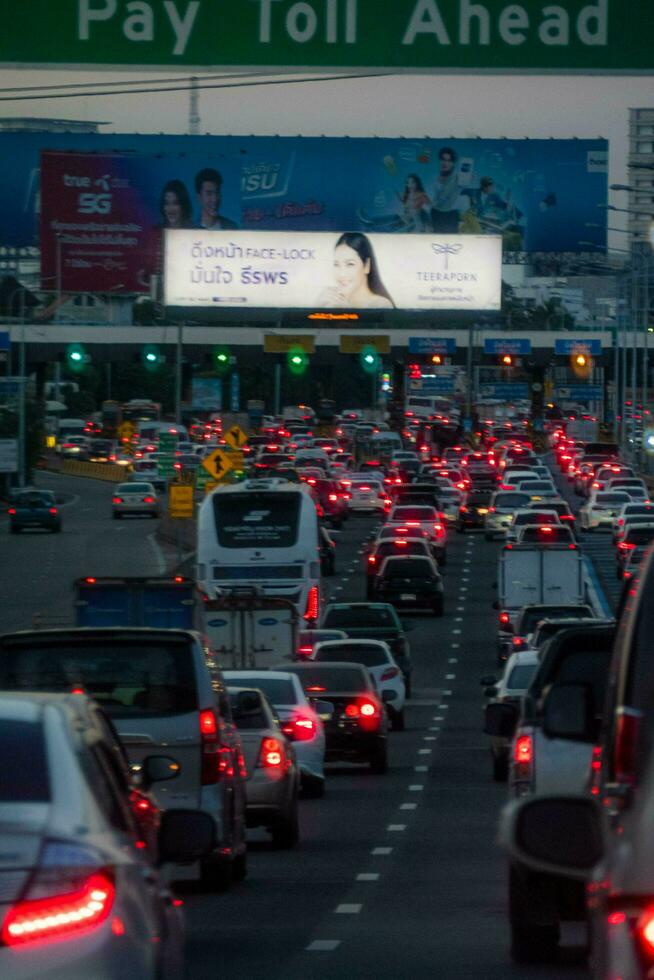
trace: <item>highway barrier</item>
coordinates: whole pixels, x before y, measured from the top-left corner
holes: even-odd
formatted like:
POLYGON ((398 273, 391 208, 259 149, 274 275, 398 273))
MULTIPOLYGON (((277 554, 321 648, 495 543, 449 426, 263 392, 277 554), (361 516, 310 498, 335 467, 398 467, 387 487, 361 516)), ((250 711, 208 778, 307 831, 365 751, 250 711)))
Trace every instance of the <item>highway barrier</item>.
POLYGON ((64 474, 101 480, 114 483, 124 482, 127 478, 127 467, 115 464, 94 463, 80 460, 66 460, 62 462, 59 472, 64 474))

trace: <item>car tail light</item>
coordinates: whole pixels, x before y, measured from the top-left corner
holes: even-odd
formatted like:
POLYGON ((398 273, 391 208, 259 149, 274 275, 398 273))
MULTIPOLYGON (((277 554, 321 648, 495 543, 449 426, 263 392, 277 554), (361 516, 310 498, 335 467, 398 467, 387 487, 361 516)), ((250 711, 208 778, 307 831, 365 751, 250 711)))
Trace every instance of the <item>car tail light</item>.
POLYGON ((521 637, 514 636, 512 639, 512 644, 514 652, 522 650, 526 648, 527 644, 525 639, 521 637))
POLYGON ((496 512, 496 508, 492 506, 488 508, 488 513, 494 513, 496 512))
POLYGON ((16 515, 17 512, 15 507, 9 507, 7 513, 10 515, 16 515))
POLYGON ((443 528, 442 524, 438 523, 439 524, 434 524, 433 527, 434 531, 438 537, 440 537, 444 536, 445 532, 444 528, 443 528))
POLYGON ((501 483, 499 488, 501 489, 499 490, 512 491, 516 488, 512 485, 501 483))
POLYGON ((513 755, 516 779, 526 779, 530 777, 533 760, 533 740, 531 734, 524 734, 517 737, 514 743, 513 750, 513 755))
POLYGON ((318 619, 319 611, 319 591, 317 586, 312 586, 309 590, 307 597, 306 607, 304 615, 304 619, 307 621, 313 621, 318 619))
POLYGON ((382 681, 386 681, 391 680, 399 676, 400 672, 397 667, 390 667, 385 670, 382 675, 381 678, 382 681))
POLYGON ((377 561, 377 557, 373 555, 369 555, 367 560, 370 565, 375 565, 377 561))
POLYGON ((277 738, 263 738, 262 743, 258 767, 280 771, 285 767, 286 758, 283 745, 277 738))
POLYGON ((371 490, 370 486, 362 485, 357 489, 362 492, 368 492, 371 490))
POLYGON ((600 792, 600 777, 602 766, 602 750, 601 746, 596 746, 592 748, 591 765, 591 770, 589 784, 590 793, 594 796, 598 796, 600 792))
POLYGON ((501 625, 508 625, 510 622, 510 614, 506 611, 501 611, 499 615, 499 621, 501 625))
POLYGON ((613 760, 614 776, 617 783, 635 784, 635 770, 636 756, 642 713, 633 709, 623 707, 618 710, 613 760))
POLYGON ((305 741, 310 740, 316 735, 316 724, 312 718, 302 714, 298 714, 289 720, 283 723, 282 730, 286 736, 296 741, 305 741))
POLYGON ((560 520, 563 521, 567 521, 574 522, 576 517, 572 514, 562 514, 558 516, 560 516, 560 520))
POLYGON ((73 938, 98 926, 110 916, 115 897, 115 887, 112 873, 108 868, 98 867, 100 858, 94 851, 72 843, 47 842, 43 850, 40 867, 31 879, 26 893, 23 898, 7 911, 2 928, 2 942, 7 946, 18 946, 37 941, 73 938))
POLYGON ((304 657, 308 657, 312 655, 313 649, 312 645, 301 645, 297 650, 298 655, 304 657))
POLYGON ((636 933, 642 951, 650 962, 654 957, 654 907, 650 906, 644 910, 638 919, 636 926, 636 933))
POLYGON ((115 495, 112 499, 112 503, 115 504, 119 504, 123 502, 123 498, 116 496, 115 495))
POLYGON ((633 543, 627 542, 620 542, 618 545, 618 549, 623 552, 634 550, 637 546, 633 543))
POLYGON ((368 730, 373 730, 379 726, 381 716, 378 707, 370 700, 364 699, 357 702, 353 702, 347 705, 344 712, 346 717, 350 719, 358 719, 361 728, 368 730))
POLYGON ((331 502, 336 502, 338 499, 338 495, 334 493, 330 493, 328 496, 328 500, 331 502))
POLYGON ((217 718, 213 709, 206 709, 199 712, 199 724, 201 740, 201 785, 211 785, 217 783, 220 777, 219 743, 217 718))
POLYGON ((148 504, 155 503, 155 498, 151 496, 147 496, 143 498, 143 502, 148 504))

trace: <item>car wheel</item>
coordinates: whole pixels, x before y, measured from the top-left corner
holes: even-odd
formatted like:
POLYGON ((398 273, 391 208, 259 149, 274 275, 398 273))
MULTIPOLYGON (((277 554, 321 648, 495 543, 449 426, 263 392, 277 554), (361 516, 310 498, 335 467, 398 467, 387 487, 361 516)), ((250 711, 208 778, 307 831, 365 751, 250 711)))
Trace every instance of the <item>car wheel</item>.
POLYGON ((404 710, 399 711, 394 711, 391 715, 391 726, 392 730, 397 731, 405 731, 405 721, 404 710))
POLYGON ((319 799, 324 797, 326 779, 307 774, 303 774, 301 781, 301 788, 302 796, 307 799, 319 799))
POLYGON ((375 774, 383 774, 387 772, 388 766, 388 761, 387 746, 385 741, 384 741, 377 745, 370 757, 369 762, 371 772, 375 774))
POLYGON ((232 864, 232 879, 235 881, 241 881, 245 879, 247 875, 247 850, 245 847, 242 852, 233 859, 232 864))
POLYGON ((228 890, 233 880, 233 860, 222 855, 219 857, 209 858, 201 862, 201 882, 204 887, 210 891, 223 892, 228 890))
POLYGON ((297 794, 294 794, 289 812, 284 817, 278 817, 271 829, 272 839, 273 846, 278 849, 289 849, 295 847, 299 841, 299 819, 297 794))
POLYGON ((436 617, 442 617, 444 613, 444 603, 442 598, 441 598, 435 602, 433 609, 433 615, 436 617))
POLYGON ((493 756, 493 779, 497 782, 506 782, 508 778, 508 772, 509 768, 508 763, 508 759, 505 754, 501 756, 493 756))

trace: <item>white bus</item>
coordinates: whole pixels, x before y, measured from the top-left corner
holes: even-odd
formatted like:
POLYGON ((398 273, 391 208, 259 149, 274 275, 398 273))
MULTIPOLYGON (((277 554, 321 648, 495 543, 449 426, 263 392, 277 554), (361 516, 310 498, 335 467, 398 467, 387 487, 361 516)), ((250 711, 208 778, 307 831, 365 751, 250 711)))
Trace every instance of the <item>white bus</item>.
POLYGON ((250 481, 220 488, 205 498, 199 509, 196 576, 199 589, 210 598, 215 598, 218 590, 247 586, 260 588, 265 595, 285 598, 293 602, 305 623, 315 624, 319 617, 322 599, 318 516, 315 504, 306 486, 289 483, 277 478, 250 481))

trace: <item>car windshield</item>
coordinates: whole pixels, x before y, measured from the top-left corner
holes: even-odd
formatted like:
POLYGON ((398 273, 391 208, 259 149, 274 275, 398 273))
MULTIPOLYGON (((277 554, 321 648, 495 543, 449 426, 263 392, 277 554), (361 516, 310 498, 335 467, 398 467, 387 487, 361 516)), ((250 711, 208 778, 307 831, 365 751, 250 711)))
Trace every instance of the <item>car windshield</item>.
POLYGON ((19 506, 44 504, 50 506, 54 505, 55 501, 54 495, 48 492, 30 491, 28 492, 20 493, 15 499, 15 501, 19 506))
POLYGON ((558 523, 558 517, 556 514, 545 512, 532 511, 528 513, 519 513, 515 515, 513 522, 514 526, 537 524, 554 524, 558 523))
POLYGON ((517 509, 528 504, 530 501, 529 495, 522 493, 518 493, 505 492, 496 494, 493 503, 496 508, 509 509, 517 509))
POLYGON ((303 688, 308 695, 318 696, 323 692, 337 693, 350 692, 365 692, 371 690, 371 682, 362 667, 332 667, 319 664, 290 666, 289 670, 298 675, 303 688))
POLYGON ((30 639, 29 643, 3 643, 0 653, 0 690, 13 691, 68 692, 79 689, 97 701, 115 718, 133 718, 186 713, 197 708, 197 692, 191 652, 187 642, 152 641, 137 639, 120 641, 118 637, 104 640, 85 636, 83 642, 74 642, 64 636, 54 639, 30 639))
POLYGON ((230 671, 224 671, 224 678, 230 687, 255 688, 262 691, 273 706, 285 706, 297 703, 297 696, 293 682, 287 678, 278 678, 266 676, 265 672, 242 673, 230 671))
POLYGON ((408 521, 428 521, 437 519, 438 515, 434 507, 424 506, 399 506, 393 509, 392 519, 399 522, 408 521))
POLYGON ((315 654, 314 662, 353 662, 362 664, 367 667, 388 663, 389 658, 384 648, 376 644, 355 644, 349 645, 344 641, 332 644, 322 644, 315 654))
POLYGON ((153 489, 151 484, 147 483, 131 483, 127 484, 122 484, 118 487, 116 492, 119 494, 140 493, 151 493, 153 489))
POLYGON ((0 768, 0 803, 48 803, 51 797, 43 728, 42 723, 2 718, 0 722, 0 741, 5 762, 0 768))
POLYGON ((385 563, 382 574, 386 578, 407 578, 430 579, 435 577, 433 568, 429 559, 417 556, 413 558, 401 559, 400 558, 389 560, 385 563))
POLYGON ((327 608, 323 625, 327 627, 340 628, 344 629, 369 627, 374 628, 399 628, 399 621, 392 607, 384 605, 344 606, 327 608))
POLYGON ((630 499, 626 493, 598 493, 594 501, 597 506, 616 506, 630 499))

